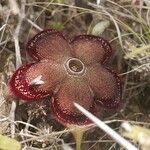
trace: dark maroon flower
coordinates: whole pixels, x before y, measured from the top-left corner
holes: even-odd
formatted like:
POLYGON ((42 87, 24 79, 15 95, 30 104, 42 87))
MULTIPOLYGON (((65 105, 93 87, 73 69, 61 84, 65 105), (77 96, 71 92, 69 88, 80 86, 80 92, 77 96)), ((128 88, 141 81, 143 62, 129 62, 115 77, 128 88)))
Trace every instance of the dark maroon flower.
POLYGON ((74 107, 73 102, 79 103, 81 105, 86 109, 95 114, 95 105, 97 104, 105 109, 111 109, 116 108, 120 105, 121 101, 121 83, 119 78, 116 73, 105 67, 104 66, 104 62, 110 58, 112 51, 110 44, 105 40, 103 38, 91 35, 81 35, 76 37, 70 42, 68 42, 61 32, 54 30, 49 29, 41 32, 34 37, 28 42, 27 47, 28 54, 37 62, 24 65, 19 68, 13 75, 9 83, 10 90, 13 94, 22 99, 29 101, 42 99, 46 97, 51 97, 51 103, 50 107, 56 120, 65 125, 68 124, 76 124, 80 125, 88 123, 88 119, 74 107))

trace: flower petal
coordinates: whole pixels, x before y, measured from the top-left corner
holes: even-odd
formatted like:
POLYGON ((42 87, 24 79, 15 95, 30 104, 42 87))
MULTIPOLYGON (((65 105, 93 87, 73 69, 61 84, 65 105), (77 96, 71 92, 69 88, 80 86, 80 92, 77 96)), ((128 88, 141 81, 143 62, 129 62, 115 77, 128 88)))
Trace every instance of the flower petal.
POLYGON ((110 45, 107 41, 100 37, 92 35, 80 35, 76 37, 75 37, 71 43, 75 54, 74 54, 77 58, 81 59, 84 63, 89 64, 97 62, 101 62, 101 63, 105 61, 110 57, 112 53, 112 49, 110 45))
POLYGON ((70 56, 70 46, 68 42, 66 40, 62 33, 58 31, 50 29, 46 30, 45 30, 39 33, 28 42, 27 46, 27 50, 29 54, 34 60, 49 59, 56 61, 61 61, 61 59, 66 58, 64 57, 70 56))
POLYGON ((25 65, 19 68, 14 74, 11 79, 9 84, 10 86, 10 88, 13 94, 22 99, 27 100, 35 100, 43 98, 48 96, 52 94, 52 90, 55 86, 57 84, 62 80, 65 75, 59 64, 54 63, 46 60, 38 63, 25 65), (42 84, 38 84, 32 83, 33 80, 41 75, 41 78, 42 84))
POLYGON ((17 97, 25 100, 34 100, 42 98, 49 95, 48 94, 48 93, 43 92, 39 91, 34 88, 30 87, 28 83, 27 84, 25 75, 27 71, 30 67, 34 65, 33 63, 31 64, 27 64, 22 66, 17 70, 16 71, 11 78, 9 82, 9 85, 8 86, 11 93, 12 94, 17 97))
POLYGON ((26 79, 28 83, 30 83, 35 79, 40 76, 41 76, 41 81, 44 82, 43 84, 36 86, 37 89, 41 91, 47 91, 47 92, 52 90, 56 88, 54 87, 59 83, 64 79, 65 79, 66 75, 67 75, 63 66, 63 65, 57 63, 53 61, 47 60, 44 60, 40 61, 41 62, 35 64, 31 67, 30 67, 26 73, 26 79))
POLYGON ((65 125, 70 124, 78 124, 76 125, 86 124, 90 122, 82 113, 77 110, 74 105, 73 102, 75 102, 83 106, 83 107, 91 112, 93 112, 95 111, 94 107, 93 96, 92 92, 89 87, 85 82, 78 78, 74 79, 73 78, 71 79, 67 79, 65 83, 62 84, 58 92, 54 97, 54 98, 51 102, 51 108, 55 118, 57 121, 65 125))
POLYGON ((99 104, 105 108, 114 108, 119 107, 120 104, 122 100, 121 99, 121 94, 122 90, 121 86, 121 82, 119 78, 116 73, 115 73, 109 69, 105 68, 104 68, 99 64, 95 64, 94 66, 88 67, 86 76, 85 77, 90 85, 95 95, 95 98, 99 104))

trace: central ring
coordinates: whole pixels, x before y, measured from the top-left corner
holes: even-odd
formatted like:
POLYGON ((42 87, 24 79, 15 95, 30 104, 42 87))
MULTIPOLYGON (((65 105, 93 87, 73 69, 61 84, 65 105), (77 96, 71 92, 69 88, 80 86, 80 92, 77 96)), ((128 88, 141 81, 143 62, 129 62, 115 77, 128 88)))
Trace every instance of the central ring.
POLYGON ((76 58, 71 58, 67 60, 66 64, 66 68, 69 74, 76 75, 83 74, 85 70, 85 66, 84 66, 83 62, 76 58))

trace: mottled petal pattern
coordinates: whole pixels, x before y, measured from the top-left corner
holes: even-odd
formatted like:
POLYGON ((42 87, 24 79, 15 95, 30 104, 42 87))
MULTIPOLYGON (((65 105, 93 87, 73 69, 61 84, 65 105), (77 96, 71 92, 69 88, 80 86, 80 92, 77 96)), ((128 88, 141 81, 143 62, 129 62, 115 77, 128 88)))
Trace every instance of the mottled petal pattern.
POLYGON ((36 89, 38 89, 38 90, 47 92, 55 89, 56 85, 62 81, 62 80, 66 78, 66 74, 65 70, 62 65, 52 61, 48 60, 42 60, 44 61, 40 61, 40 62, 33 65, 27 70, 26 76, 26 80, 29 84, 33 80, 39 76, 41 76, 41 80, 45 83, 40 85, 35 85, 36 89))
POLYGON ((101 63, 105 61, 110 57, 112 53, 112 49, 109 43, 105 40, 103 38, 91 35, 81 35, 76 37, 75 37, 71 44, 73 48, 73 52, 75 56, 76 57, 78 58, 86 64, 90 64, 98 62, 102 62, 101 63))
POLYGON ((88 67, 86 76, 85 77, 85 78, 88 82, 94 92, 95 96, 95 98, 103 107, 108 108, 112 108, 117 107, 121 100, 121 82, 117 74, 110 70, 103 67, 99 64, 95 64, 95 65, 88 67))
POLYGON ((54 117, 57 121, 66 126, 71 124, 80 125, 90 124, 90 120, 84 115, 74 106, 73 101, 79 104, 92 113, 97 114, 97 107, 99 107, 99 113, 103 114, 103 110, 113 111, 120 107, 120 104, 122 104, 122 99, 121 95, 122 90, 120 78, 112 71, 104 66, 104 63, 109 59, 112 54, 112 49, 108 41, 100 37, 92 35, 82 35, 75 37, 72 41, 68 42, 61 32, 52 29, 48 29, 41 32, 34 37, 28 42, 27 47, 27 51, 29 55, 37 62, 21 66, 13 75, 9 82, 9 88, 11 93, 19 98, 29 101, 33 100, 37 100, 46 98, 50 98, 50 104, 48 106, 54 117), (100 105, 95 105, 98 103, 100 105))
POLYGON ((66 40, 62 33, 58 31, 54 30, 44 30, 38 34, 29 41, 27 45, 27 50, 29 54, 34 60, 49 59, 55 61, 61 61, 66 58, 70 56, 70 49, 71 49, 69 44, 66 40))
POLYGON ((52 102, 52 111, 56 119, 60 122, 64 124, 77 124, 79 125, 84 124, 88 121, 89 123, 89 120, 75 108, 73 102, 75 102, 81 105, 86 109, 90 111, 94 111, 93 94, 87 83, 78 78, 76 79, 73 78, 71 79, 66 80, 66 82, 62 84, 58 92, 54 97, 54 98, 52 102))
POLYGON ((27 64, 22 66, 17 70, 16 71, 13 75, 10 81, 9 82, 9 86, 8 86, 11 92, 11 94, 12 94, 18 97, 19 98, 26 100, 35 100, 43 98, 48 96, 52 94, 49 91, 49 93, 42 91, 40 91, 35 88, 31 86, 30 87, 28 82, 26 82, 26 73, 28 69, 34 65, 33 63, 31 64, 27 64))

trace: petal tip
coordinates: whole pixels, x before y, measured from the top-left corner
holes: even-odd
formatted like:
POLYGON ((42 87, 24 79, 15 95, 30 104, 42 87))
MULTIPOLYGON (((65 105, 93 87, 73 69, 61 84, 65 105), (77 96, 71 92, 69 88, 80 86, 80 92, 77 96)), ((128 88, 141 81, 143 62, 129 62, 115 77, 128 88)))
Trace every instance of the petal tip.
MULTIPOLYGON (((45 57, 48 58, 48 54, 46 45, 49 44, 48 39, 48 38, 46 37, 51 36, 52 39, 52 35, 55 35, 57 37, 58 37, 58 36, 62 38, 62 39, 66 41, 66 39, 62 32, 60 31, 58 31, 54 29, 47 29, 45 30, 44 30, 35 35, 34 37, 29 40, 27 44, 26 49, 29 55, 30 56, 36 61, 38 61, 45 57), (42 52, 41 49, 36 50, 38 49, 36 48, 40 46, 38 45, 42 45, 41 44, 43 42, 42 46, 44 46, 42 52), (44 52, 45 50, 45 54, 43 54, 44 52), (39 43, 41 41, 42 41, 40 44, 39 43)), ((51 47, 49 46, 54 46, 54 47, 58 45, 54 45, 52 42, 52 45, 48 45, 50 50, 53 48, 51 47)), ((56 42, 57 40, 57 39, 56 37, 56 42)), ((60 43, 61 44, 64 42, 60 43)))
MULTIPOLYGON (((57 100, 53 98, 51 101, 51 105, 50 103, 52 113, 56 121, 57 121, 65 126, 72 125, 79 125, 79 126, 83 125, 87 125, 91 123, 91 121, 85 116, 81 113, 80 112, 78 113, 71 113, 66 110, 67 111, 62 111, 58 104, 57 105, 57 100)), ((94 115, 95 111, 95 107, 93 107, 89 110, 93 110, 89 112, 92 112, 94 115)))
POLYGON ((37 90, 29 86, 29 83, 27 83, 25 75, 27 70, 35 63, 30 63, 32 64, 27 64, 22 66, 18 69, 16 71, 11 78, 8 83, 8 85, 10 93, 11 94, 15 96, 24 100, 37 100, 43 98, 48 95, 47 93, 40 91, 37 90))
POLYGON ((75 55, 81 59, 82 59, 88 63, 92 63, 99 62, 103 63, 109 59, 111 57, 112 53, 112 48, 109 42, 103 38, 99 36, 90 35, 86 34, 88 35, 79 35, 74 38, 74 39, 69 43, 73 45, 75 55))

